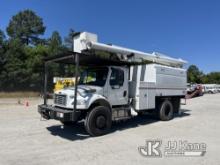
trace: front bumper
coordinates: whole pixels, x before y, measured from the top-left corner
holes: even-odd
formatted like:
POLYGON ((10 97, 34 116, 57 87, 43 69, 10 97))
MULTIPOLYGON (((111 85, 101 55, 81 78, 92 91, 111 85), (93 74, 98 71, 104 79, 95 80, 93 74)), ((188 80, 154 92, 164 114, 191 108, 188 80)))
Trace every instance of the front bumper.
POLYGON ((43 118, 48 119, 46 120, 53 119, 63 121, 76 121, 78 120, 80 115, 81 115, 81 111, 77 110, 68 110, 56 107, 54 107, 50 105, 45 105, 43 104, 38 106, 38 111, 41 115, 43 118))

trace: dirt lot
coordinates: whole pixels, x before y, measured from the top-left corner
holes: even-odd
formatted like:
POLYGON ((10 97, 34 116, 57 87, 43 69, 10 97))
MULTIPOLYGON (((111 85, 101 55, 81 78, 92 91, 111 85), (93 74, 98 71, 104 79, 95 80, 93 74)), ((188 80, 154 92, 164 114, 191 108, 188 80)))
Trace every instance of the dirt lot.
POLYGON ((219 154, 220 150, 220 94, 206 95, 199 98, 195 98, 187 101, 187 105, 182 106, 182 114, 175 117, 172 121, 164 122, 154 120, 150 116, 140 117, 122 123, 114 124, 111 133, 105 136, 92 138, 88 136, 84 129, 83 124, 79 123, 71 127, 64 127, 57 121, 52 120, 48 121, 41 121, 40 116, 37 112, 37 105, 43 101, 39 98, 20 99, 22 103, 28 100, 30 105, 27 107, 24 105, 17 105, 18 99, 0 99, 0 164, 20 164, 22 165, 39 164, 113 164, 190 164, 209 165, 220 164, 220 158, 219 154), (207 147, 207 153, 202 157, 174 157, 150 158, 142 156, 138 151, 138 146, 144 146, 147 139, 161 139, 163 143, 170 140, 186 140, 192 143, 206 143, 207 147))

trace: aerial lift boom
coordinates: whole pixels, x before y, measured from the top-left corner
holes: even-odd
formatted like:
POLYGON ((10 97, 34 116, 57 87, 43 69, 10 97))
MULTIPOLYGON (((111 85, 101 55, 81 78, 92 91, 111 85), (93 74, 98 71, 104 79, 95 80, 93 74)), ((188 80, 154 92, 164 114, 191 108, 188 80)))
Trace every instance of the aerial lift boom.
POLYGON ((116 54, 118 58, 122 61, 127 61, 135 63, 150 62, 164 65, 168 66, 177 67, 181 68, 187 62, 181 59, 177 59, 155 52, 151 53, 147 53, 140 51, 135 50, 119 46, 100 43, 97 40, 97 36, 98 35, 90 33, 84 32, 74 38, 74 51, 77 52, 81 53, 84 51, 89 50, 102 51, 107 52, 112 54, 112 53, 116 54))

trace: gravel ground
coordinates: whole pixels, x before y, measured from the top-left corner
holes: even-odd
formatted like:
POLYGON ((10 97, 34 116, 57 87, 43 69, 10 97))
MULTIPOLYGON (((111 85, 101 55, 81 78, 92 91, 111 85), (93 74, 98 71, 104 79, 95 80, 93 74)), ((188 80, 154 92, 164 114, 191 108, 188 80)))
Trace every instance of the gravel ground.
POLYGON ((18 99, 0 99, 0 164, 5 165, 12 164, 10 165, 51 164, 103 164, 159 164, 179 164, 220 165, 220 157, 218 153, 220 152, 220 124, 219 120, 220 114, 220 94, 207 95, 201 97, 187 100, 187 105, 182 106, 182 114, 177 116, 172 120, 167 122, 157 121, 148 116, 138 117, 125 122, 119 123, 113 125, 112 132, 104 136, 91 138, 84 130, 83 123, 79 123, 70 127, 63 127, 59 121, 52 120, 46 121, 40 120, 40 116, 37 112, 37 105, 43 101, 39 98, 20 99, 22 103, 29 101, 29 106, 21 105, 17 104, 18 99), (170 140, 186 140, 191 143, 206 143, 207 147, 207 153, 202 157, 167 157, 163 155, 161 158, 152 158, 142 156, 138 151, 138 146, 144 146, 147 139, 158 139, 162 140, 162 150, 163 144, 170 140))

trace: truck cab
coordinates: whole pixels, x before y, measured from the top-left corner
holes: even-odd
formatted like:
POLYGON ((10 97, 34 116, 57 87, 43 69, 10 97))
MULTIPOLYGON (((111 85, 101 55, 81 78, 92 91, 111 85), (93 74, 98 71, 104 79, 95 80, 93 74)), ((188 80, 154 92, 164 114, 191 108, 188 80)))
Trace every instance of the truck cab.
MULTIPOLYGON (((78 85, 77 98, 77 109, 84 110, 89 109, 94 102, 98 100, 104 100, 109 103, 109 106, 117 106, 124 105, 128 104, 128 67, 109 66, 107 67, 103 67, 89 67, 83 70, 80 75, 78 85)), ((69 109, 73 108, 74 102, 74 86, 72 87, 68 87, 61 90, 55 92, 54 99, 54 106, 69 109)))

